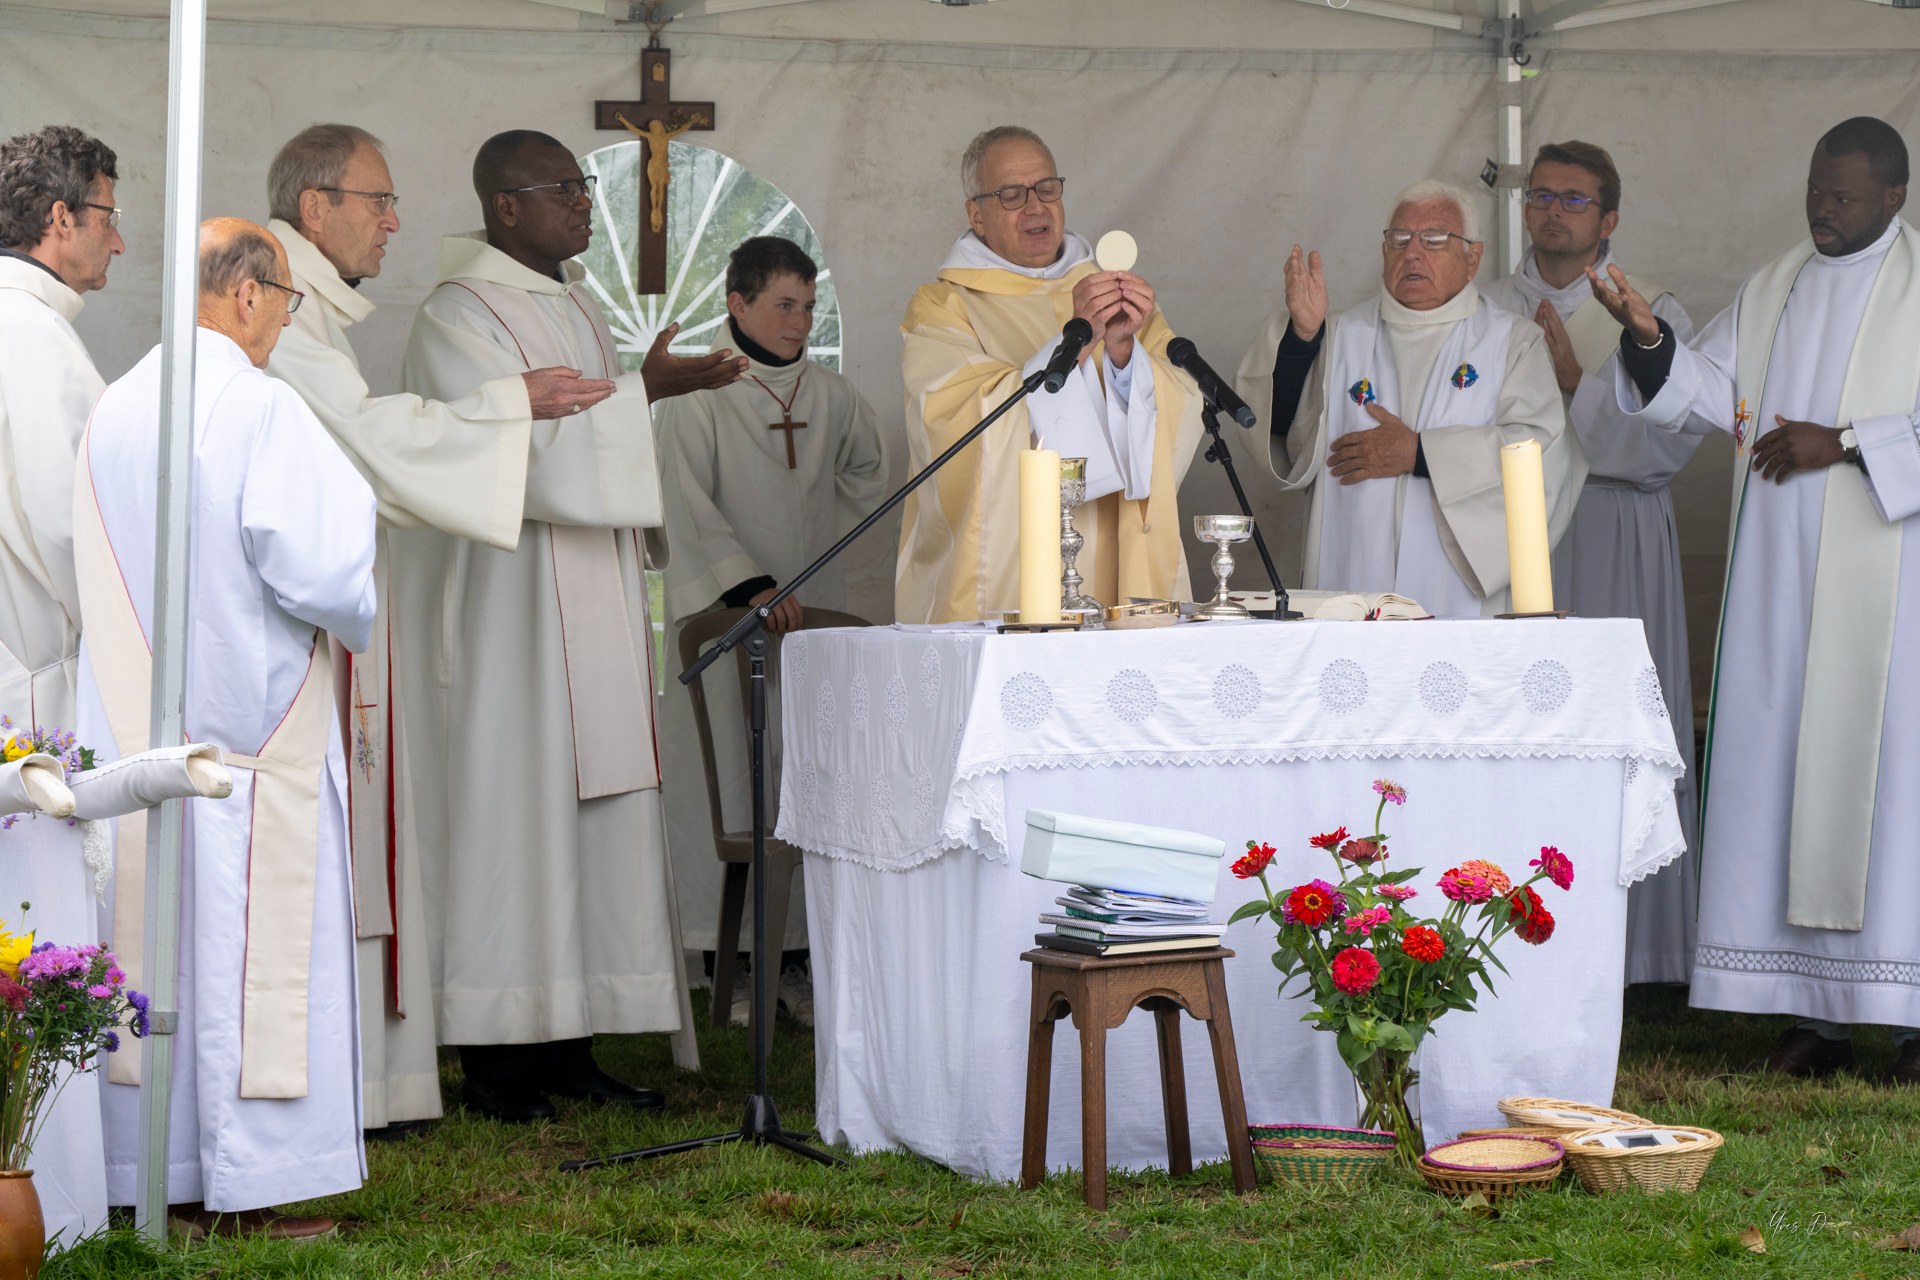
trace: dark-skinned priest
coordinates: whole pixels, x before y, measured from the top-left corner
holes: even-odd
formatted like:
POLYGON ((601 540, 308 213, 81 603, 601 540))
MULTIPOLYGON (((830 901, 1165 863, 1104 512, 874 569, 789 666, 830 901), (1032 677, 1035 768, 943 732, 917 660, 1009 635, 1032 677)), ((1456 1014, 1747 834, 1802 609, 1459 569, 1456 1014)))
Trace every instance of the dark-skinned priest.
POLYGON ((1858 116, 1834 127, 1814 146, 1804 197, 1810 236, 1748 279, 1728 309, 1685 346, 1621 273, 1591 276, 1594 289, 1625 326, 1616 395, 1641 420, 1676 432, 1732 431, 1736 442, 1735 511, 1703 782, 1701 921, 1690 999, 1698 1007, 1798 1016, 1768 1058, 1773 1071, 1820 1076, 1852 1063, 1851 1024, 1893 1026, 1897 1081, 1920 1084, 1920 811, 1920 740, 1911 731, 1920 703, 1920 443, 1920 235, 1898 216, 1905 200, 1909 157, 1900 135, 1882 120, 1858 116))
POLYGON ((1064 180, 1046 143, 1028 129, 1002 125, 979 134, 967 147, 960 165, 968 227, 951 249, 934 282, 918 289, 902 322, 909 471, 918 472, 1049 362, 1069 318, 1084 318, 1095 335, 1059 393, 1035 392, 907 500, 896 572, 896 618, 917 623, 975 619, 1017 605, 1017 454, 1038 441, 1065 456, 1087 458, 1087 501, 1077 522, 1086 544, 1078 562, 1087 593, 1109 605, 1131 596, 1186 599, 1189 592, 1176 495, 1200 435, 1199 398, 1191 382, 1164 359, 1172 335, 1145 280, 1131 272, 1098 270, 1089 243, 1066 230, 1064 180))
POLYGON ((1238 387, 1256 412, 1271 412, 1272 466, 1288 488, 1312 488, 1302 583, 1311 589, 1399 593, 1439 617, 1474 617, 1506 611, 1510 578, 1499 451, 1506 444, 1535 438, 1542 448, 1550 537, 1557 541, 1570 519, 1587 468, 1567 422, 1544 337, 1537 325, 1486 303, 1472 282, 1484 252, 1474 198, 1438 181, 1422 181, 1395 197, 1383 236, 1381 294, 1327 321, 1328 297, 1320 256, 1295 246, 1285 266, 1286 308, 1272 319, 1241 365, 1238 387))
POLYGON ((663 552, 661 495, 643 377, 620 372, 614 340, 575 263, 592 237, 593 188, 566 147, 545 134, 514 130, 486 140, 472 165, 485 231, 443 240, 440 282, 417 312, 402 373, 407 390, 434 400, 454 400, 497 378, 558 365, 616 385, 608 399, 533 427, 518 544, 510 550, 428 529, 390 533, 396 688, 408 732, 402 746, 403 792, 414 800, 440 1042, 461 1047, 466 1105, 495 1119, 521 1123, 553 1116, 552 1095, 656 1109, 663 1097, 603 1073, 590 1053, 593 1034, 676 1031, 683 1023, 684 985, 663 832, 655 744, 646 567, 663 552))

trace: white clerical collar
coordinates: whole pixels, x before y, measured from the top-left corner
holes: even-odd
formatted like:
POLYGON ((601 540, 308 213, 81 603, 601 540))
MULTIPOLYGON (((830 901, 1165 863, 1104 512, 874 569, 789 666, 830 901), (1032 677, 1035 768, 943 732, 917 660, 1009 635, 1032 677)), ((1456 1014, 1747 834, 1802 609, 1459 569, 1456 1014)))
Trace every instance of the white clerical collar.
POLYGON ((1078 266, 1092 259, 1093 250, 1085 239, 1070 231, 1065 234, 1061 255, 1051 264, 1038 268, 1020 266, 995 253, 970 229, 954 245, 941 269, 999 269, 1034 279, 1057 280, 1078 266))
POLYGON ((1857 264, 1884 255, 1890 248, 1902 230, 1902 220, 1896 215, 1878 239, 1870 245, 1852 254, 1831 257, 1815 252, 1812 261, 1827 267, 1843 267, 1857 264))
POLYGON ((1455 324, 1475 314, 1479 309, 1480 297, 1476 286, 1470 281, 1459 293, 1438 307, 1427 310, 1416 310, 1405 307, 1392 297, 1383 284, 1380 294, 1381 318, 1389 327, 1404 328, 1417 328, 1455 324))
POLYGON ((474 279, 537 294, 562 295, 585 277, 584 267, 575 259, 561 264, 565 279, 547 278, 487 243, 484 231, 446 235, 442 238, 440 282, 462 279, 474 279))
MULTIPOLYGON (((1557 288, 1546 281, 1540 273, 1535 250, 1530 246, 1524 260, 1520 275, 1529 296, 1542 300, 1552 299, 1557 302, 1567 300, 1567 295, 1578 293, 1582 299, 1590 295, 1591 286, 1583 272, 1566 286, 1557 288)), ((1591 268, 1604 277, 1612 259, 1609 239, 1603 238, 1598 247, 1598 255, 1591 268)))
POLYGON ((347 326, 365 319, 374 312, 374 304, 347 284, 332 261, 315 245, 290 224, 280 219, 271 219, 267 228, 279 238, 288 257, 291 273, 341 314, 347 326))

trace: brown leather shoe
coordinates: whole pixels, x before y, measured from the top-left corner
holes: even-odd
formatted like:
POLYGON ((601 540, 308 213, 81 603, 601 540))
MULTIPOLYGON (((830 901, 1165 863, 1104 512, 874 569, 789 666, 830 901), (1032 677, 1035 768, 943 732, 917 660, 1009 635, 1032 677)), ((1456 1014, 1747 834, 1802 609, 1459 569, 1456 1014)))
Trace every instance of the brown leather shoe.
POLYGON ((1899 1049, 1892 1071, 1892 1078, 1896 1083, 1906 1085, 1920 1085, 1920 1036, 1906 1041, 1899 1049))
POLYGON ((247 1235, 259 1235, 269 1239, 304 1239, 330 1234, 337 1230, 337 1221, 328 1217, 292 1217, 267 1209, 222 1213, 207 1210, 200 1204, 175 1206, 169 1213, 170 1226, 188 1240, 197 1241, 212 1236, 229 1238, 247 1235))
POLYGON ((1767 1058, 1765 1071, 1802 1078, 1819 1078, 1829 1076, 1841 1069, 1851 1067, 1854 1062, 1853 1048, 1850 1040, 1831 1041, 1810 1028, 1796 1027, 1790 1029, 1781 1036, 1767 1058))

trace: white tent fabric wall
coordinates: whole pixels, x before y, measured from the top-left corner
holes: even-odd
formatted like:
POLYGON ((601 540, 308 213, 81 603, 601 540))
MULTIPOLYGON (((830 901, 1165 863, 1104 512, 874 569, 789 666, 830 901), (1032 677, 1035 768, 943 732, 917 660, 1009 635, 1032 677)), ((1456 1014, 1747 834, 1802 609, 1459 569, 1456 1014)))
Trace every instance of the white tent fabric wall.
MULTIPOLYGON (((1402 183, 1427 174, 1469 181, 1494 146, 1492 68, 1480 45, 1397 24, 1267 0, 1163 6, 1144 0, 1008 0, 961 16, 901 0, 828 0, 675 25, 675 95, 718 100, 719 129, 699 136, 788 191, 814 224, 833 260, 845 319, 846 370, 877 407, 899 421, 898 319, 913 288, 928 279, 961 225, 956 155, 976 129, 1012 119, 1037 127, 1055 146, 1078 230, 1130 229, 1170 319, 1219 367, 1232 368, 1263 317, 1280 305, 1281 260, 1295 239, 1324 250, 1336 306, 1362 300, 1375 285, 1381 207, 1402 183), (1226 48, 1087 48, 1089 39, 1137 44, 1183 31, 1226 48), (932 42, 940 33, 1029 44, 932 42)), ((1527 92, 1528 142, 1579 135, 1612 148, 1626 179, 1625 217, 1615 248, 1638 271, 1668 283, 1701 320, 1725 304, 1745 274, 1804 232, 1798 202, 1808 150, 1824 127, 1856 111, 1883 115, 1920 143, 1920 17, 1847 0, 1748 0, 1716 9, 1583 31, 1538 54, 1527 92)), ((354 332, 374 386, 392 385, 413 308, 432 283, 439 235, 477 222, 467 168, 476 143, 503 127, 544 128, 583 153, 615 138, 588 128, 593 99, 633 95, 642 35, 631 31, 380 30, 223 19, 211 28, 205 212, 263 216, 265 164, 281 141, 314 120, 348 119, 387 139, 405 224, 369 294, 383 309, 354 332)), ((157 339, 166 47, 163 20, 0 6, 10 73, 0 81, 0 130, 9 133, 57 120, 95 131, 119 149, 129 255, 79 321, 105 375, 117 376, 157 339)), ((1677 489, 1695 611, 1697 666, 1710 642, 1724 535, 1727 450, 1704 449, 1677 489)), ((1298 564, 1298 506, 1278 496, 1257 457, 1262 434, 1230 436, 1285 572, 1298 564)), ((856 612, 890 617, 891 533, 877 531, 854 576, 856 612)), ((1221 510, 1232 500, 1218 470, 1196 459, 1182 501, 1189 511, 1221 510)), ((454 23, 458 6, 393 2, 385 22, 454 23)), ((249 0, 221 11, 273 17, 294 7, 249 0)), ((488 0, 475 25, 509 22, 510 0, 488 0)), ((334 11, 334 21, 382 21, 357 3, 334 11)), ((98 7, 153 12, 142 0, 97 0, 98 7)), ((1259 571, 1249 556, 1236 581, 1251 586, 1259 571)))

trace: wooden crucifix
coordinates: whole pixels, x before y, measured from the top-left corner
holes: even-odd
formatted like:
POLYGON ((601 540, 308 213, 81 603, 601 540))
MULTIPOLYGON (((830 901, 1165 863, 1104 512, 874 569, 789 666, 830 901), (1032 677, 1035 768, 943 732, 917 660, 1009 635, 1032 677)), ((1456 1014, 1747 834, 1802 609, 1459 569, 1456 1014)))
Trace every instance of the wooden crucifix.
POLYGON ((712 130, 716 121, 713 102, 672 102, 670 79, 670 51, 654 41, 642 53, 642 95, 638 101, 599 100, 595 104, 597 129, 628 129, 640 142, 648 197, 645 211, 639 220, 639 243, 637 257, 637 292, 643 295, 665 294, 667 287, 667 191, 670 179, 669 140, 689 130, 712 130))

